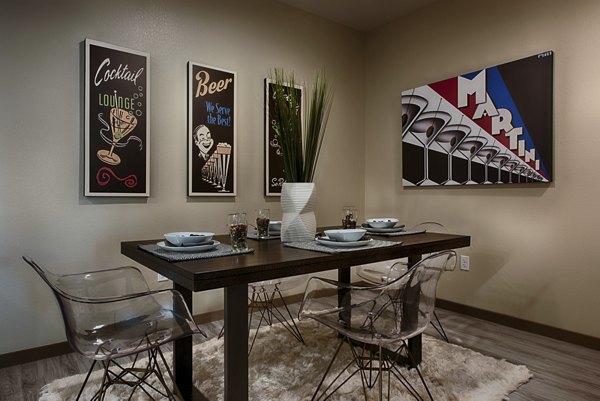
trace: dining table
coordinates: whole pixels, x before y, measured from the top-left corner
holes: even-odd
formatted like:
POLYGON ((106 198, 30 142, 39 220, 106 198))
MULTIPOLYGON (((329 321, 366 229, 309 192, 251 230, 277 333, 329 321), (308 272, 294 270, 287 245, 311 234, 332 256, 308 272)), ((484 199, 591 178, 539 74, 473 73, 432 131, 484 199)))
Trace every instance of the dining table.
MULTIPOLYGON (((224 401, 247 401, 249 392, 248 365, 248 284, 253 282, 337 270, 338 281, 351 283, 351 270, 354 266, 407 257, 410 264, 414 264, 425 254, 470 246, 471 237, 467 235, 425 232, 410 235, 379 237, 375 238, 395 243, 380 247, 364 246, 347 251, 328 253, 291 247, 278 240, 248 240, 248 245, 254 252, 213 258, 182 261, 169 261, 144 250, 141 245, 156 244, 160 239, 121 241, 121 253, 138 263, 172 280, 174 289, 181 293, 189 309, 193 313, 192 294, 196 292, 224 288, 224 401)), ((173 371, 176 383, 185 400, 208 400, 193 384, 192 337, 187 337, 173 342, 173 371)), ((409 344, 416 363, 421 361, 421 338, 417 335, 409 344)), ((229 245, 229 235, 218 235, 213 239, 229 245)))

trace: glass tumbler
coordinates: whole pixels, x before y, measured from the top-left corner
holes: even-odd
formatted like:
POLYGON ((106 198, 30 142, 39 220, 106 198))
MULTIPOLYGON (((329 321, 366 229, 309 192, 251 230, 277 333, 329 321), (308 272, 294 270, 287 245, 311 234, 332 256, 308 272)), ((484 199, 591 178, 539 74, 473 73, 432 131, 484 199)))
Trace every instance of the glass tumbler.
POLYGON ((232 247, 234 252, 239 252, 244 251, 248 249, 246 242, 247 238, 248 225, 247 224, 246 213, 234 213, 228 215, 228 223, 231 242, 232 247))
POLYGON ((256 220, 257 236, 260 238, 267 238, 269 235, 270 211, 269 209, 258 209, 256 213, 256 220))
POLYGON ((352 229, 356 228, 356 225, 358 216, 357 212, 357 208, 353 206, 344 206, 342 209, 342 229, 352 229))

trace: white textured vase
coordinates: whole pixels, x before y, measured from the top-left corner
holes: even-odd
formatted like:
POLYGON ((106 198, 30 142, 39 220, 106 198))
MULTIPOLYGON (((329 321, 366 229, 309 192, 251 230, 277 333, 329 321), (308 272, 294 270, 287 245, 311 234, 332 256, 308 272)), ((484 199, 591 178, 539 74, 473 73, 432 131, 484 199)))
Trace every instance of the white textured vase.
POLYGON ((314 240, 316 232, 316 220, 314 212, 315 196, 315 187, 314 183, 286 183, 283 184, 281 195, 282 221, 281 232, 281 242, 307 241, 314 240))

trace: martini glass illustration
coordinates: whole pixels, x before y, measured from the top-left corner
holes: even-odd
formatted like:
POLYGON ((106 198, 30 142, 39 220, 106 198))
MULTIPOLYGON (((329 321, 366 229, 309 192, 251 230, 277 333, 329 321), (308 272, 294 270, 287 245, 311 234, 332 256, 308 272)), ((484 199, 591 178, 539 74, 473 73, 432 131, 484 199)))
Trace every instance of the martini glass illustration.
POLYGON ((517 161, 513 160, 508 160, 504 165, 504 167, 508 170, 509 176, 509 184, 511 184, 513 183, 512 178, 513 171, 514 171, 517 166, 518 168, 519 163, 517 161))
POLYGON ((458 147, 468 136, 471 131, 470 127, 466 125, 455 124, 453 125, 447 125, 435 138, 431 148, 435 149, 436 148, 440 149, 447 154, 448 160, 448 165, 447 169, 448 173, 448 177, 446 181, 442 182, 441 185, 461 185, 458 182, 453 180, 452 175, 452 155, 458 148, 458 147))
POLYGON ((468 138, 461 143, 458 147, 458 151, 466 157, 468 161, 468 179, 461 184, 465 185, 473 185, 478 183, 472 180, 472 161, 482 147, 483 148, 487 143, 487 140, 482 137, 478 136, 473 138, 468 138))
POLYGON ((120 157, 113 151, 119 141, 130 133, 136 127, 137 123, 136 117, 130 114, 125 110, 116 107, 110 109, 110 126, 112 133, 112 142, 110 150, 101 149, 97 153, 98 158, 105 163, 112 165, 119 165, 121 161, 120 157))
POLYGON ((498 178, 496 182, 496 184, 503 184, 503 182, 501 179, 501 175, 502 169, 505 165, 510 159, 510 157, 504 154, 500 154, 495 156, 492 160, 492 164, 497 167, 498 173, 498 178))
POLYGON ((439 110, 421 113, 418 119, 411 126, 409 131, 413 136, 424 148, 424 178, 415 185, 422 186, 436 185, 439 184, 429 179, 429 147, 436 137, 451 119, 450 114, 439 110))
POLYGON ((483 184, 493 184, 488 178, 488 167, 491 162, 495 156, 499 153, 499 149, 493 146, 488 146, 480 149, 476 156, 483 163, 485 172, 485 178, 483 184))
POLYGON ((519 183, 521 183, 521 178, 523 173, 525 169, 525 167, 521 165, 520 165, 514 169, 515 174, 517 174, 518 182, 519 183))
POLYGON ((417 95, 411 94, 402 96, 402 138, 405 135, 410 127, 416 120, 419 116, 425 109, 428 103, 426 99, 417 95))

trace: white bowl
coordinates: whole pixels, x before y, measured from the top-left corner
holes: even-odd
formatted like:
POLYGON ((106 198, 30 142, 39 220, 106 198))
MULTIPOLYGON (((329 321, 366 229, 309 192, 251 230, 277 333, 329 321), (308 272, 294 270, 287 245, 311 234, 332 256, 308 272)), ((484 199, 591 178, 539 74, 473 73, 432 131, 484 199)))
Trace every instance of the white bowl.
POLYGON ((375 218, 367 219, 367 223, 370 227, 375 228, 391 228, 395 226, 398 222, 398 219, 394 218, 389 218, 385 217, 387 218, 375 218))
POLYGON ((330 238, 339 241, 347 242, 356 241, 360 240, 364 235, 367 231, 364 229, 335 229, 333 230, 325 230, 324 233, 330 238))
POLYGON ((269 231, 272 232, 280 232, 281 230, 281 221, 270 221, 269 224, 269 231))
POLYGON ((164 234, 165 239, 170 243, 176 246, 182 246, 196 244, 200 244, 211 240, 215 233, 209 232, 173 232, 164 234))

